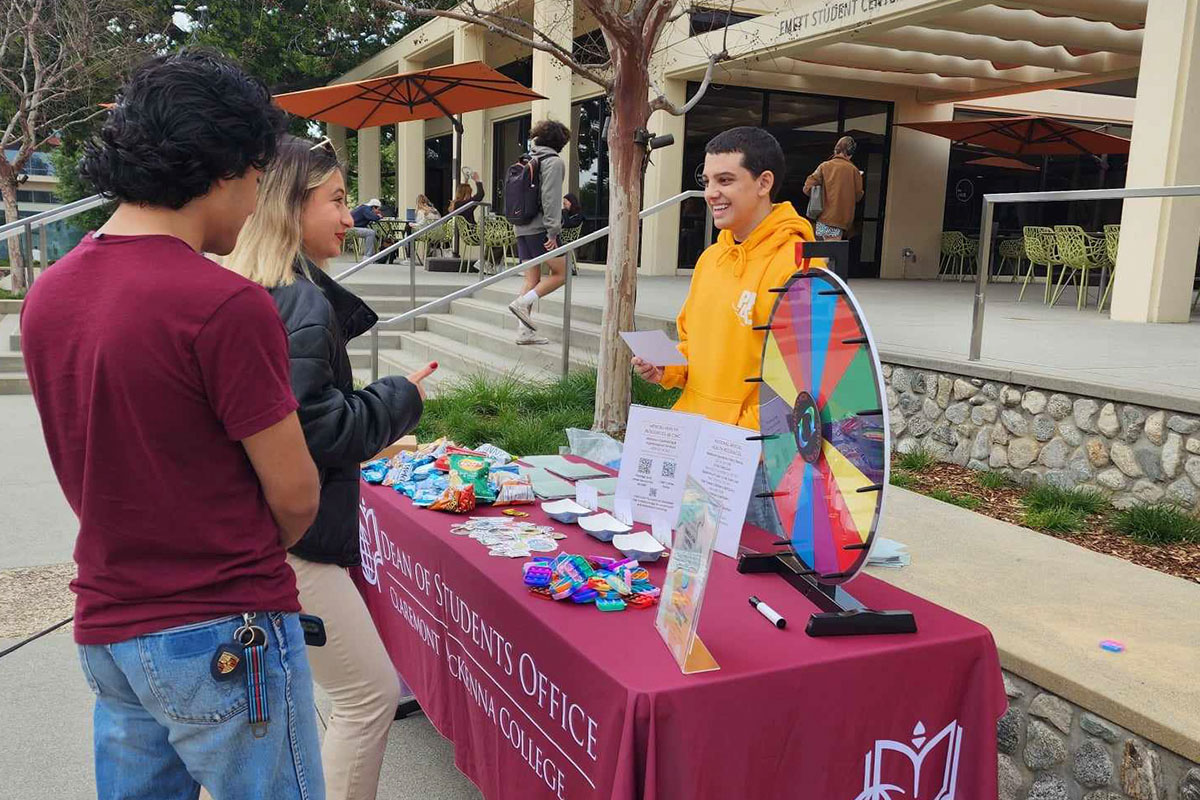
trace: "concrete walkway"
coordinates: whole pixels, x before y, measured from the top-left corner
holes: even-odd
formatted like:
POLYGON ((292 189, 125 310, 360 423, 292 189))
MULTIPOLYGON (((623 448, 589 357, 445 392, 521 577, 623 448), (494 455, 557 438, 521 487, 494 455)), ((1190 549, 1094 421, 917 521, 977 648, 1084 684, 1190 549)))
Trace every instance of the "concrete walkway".
MULTIPOLYGON (((1054 309, 1041 303, 1040 287, 1031 287, 1023 303, 1017 301, 1017 286, 1003 282, 989 285, 981 361, 967 361, 974 286, 955 282, 855 280, 850 285, 863 309, 884 361, 926 368, 962 372, 985 378, 1200 414, 1200 314, 1189 324, 1139 324, 1115 322, 1092 306, 1076 311, 1073 295, 1065 295, 1054 309)), ((637 315, 673 322, 688 292, 691 277, 643 277, 638 280, 637 315)), ((600 271, 586 268, 573 281, 573 305, 600 308, 605 305, 604 276, 600 271)), ((349 281, 395 282, 407 288, 408 267, 399 264, 370 266, 349 281)), ((475 276, 438 276, 438 282, 474 283, 475 276)), ((517 294, 521 279, 514 278, 499 285, 517 294)), ((417 272, 418 283, 428 273, 417 272)))
POLYGON ((907 544, 913 563, 907 568, 871 570, 876 577, 978 621, 991 629, 1004 667, 1061 696, 1194 761, 1200 761, 1200 683, 1195 678, 1200 639, 1200 584, 1157 572, 1044 535, 894 487, 888 487, 880 533, 907 544), (1114 638, 1127 648, 1120 655, 1101 650, 1098 642, 1114 638))

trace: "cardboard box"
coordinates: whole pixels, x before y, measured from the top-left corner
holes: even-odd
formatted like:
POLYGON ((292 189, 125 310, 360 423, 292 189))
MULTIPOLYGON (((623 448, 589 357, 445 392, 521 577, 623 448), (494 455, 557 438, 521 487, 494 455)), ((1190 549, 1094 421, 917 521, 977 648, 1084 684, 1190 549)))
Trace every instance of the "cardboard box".
POLYGON ((417 438, 413 435, 408 435, 401 438, 383 449, 370 460, 374 460, 382 458, 390 458, 400 452, 410 452, 418 450, 418 443, 417 438))

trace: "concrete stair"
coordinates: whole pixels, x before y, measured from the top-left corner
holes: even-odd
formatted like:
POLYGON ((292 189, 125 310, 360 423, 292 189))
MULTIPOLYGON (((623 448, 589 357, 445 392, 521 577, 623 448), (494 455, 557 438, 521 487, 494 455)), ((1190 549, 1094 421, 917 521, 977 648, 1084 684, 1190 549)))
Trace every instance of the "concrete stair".
POLYGON ((19 348, 19 316, 20 304, 16 301, 3 301, 4 305, 0 310, 0 365, 0 395, 30 394, 31 390, 24 366, 24 361, 19 348))
MULTIPOLYGON (((561 373, 561 358, 563 298, 561 290, 535 306, 533 317, 539 333, 551 341, 546 345, 517 345, 518 322, 507 308, 519 284, 515 281, 482 289, 470 298, 452 301, 445 310, 418 318, 415 332, 407 325, 379 329, 379 375, 408 374, 436 360, 440 369, 425 384, 432 395, 449 385, 474 375, 513 376, 519 379, 553 380, 561 373)), ((345 284, 385 319, 413 308, 406 265, 396 265, 386 271, 368 271, 350 277, 345 284)), ((0 395, 30 392, 20 351, 19 302, 0 306, 0 395)), ((599 306, 572 303, 570 369, 594 367, 598 359, 602 310, 599 306)), ((436 300, 469 283, 470 276, 419 271, 417 275, 416 305, 436 300)), ((369 334, 349 342, 348 351, 356 381, 370 381, 370 338, 369 334)), ((674 321, 638 316, 636 323, 639 329, 660 328, 675 336, 674 321)))

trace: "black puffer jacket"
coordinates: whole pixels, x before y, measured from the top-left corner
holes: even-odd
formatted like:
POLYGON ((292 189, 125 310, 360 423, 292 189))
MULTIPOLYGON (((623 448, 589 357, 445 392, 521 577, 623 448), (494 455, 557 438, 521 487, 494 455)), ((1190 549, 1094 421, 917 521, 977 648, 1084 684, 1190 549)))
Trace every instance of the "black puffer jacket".
POLYGON ((291 386, 299 404, 299 416, 311 454, 321 477, 321 498, 315 522, 290 552, 307 560, 350 567, 361 563, 358 538, 359 464, 416 427, 424 407, 417 388, 403 377, 385 377, 363 389, 354 391, 351 365, 345 343, 369 330, 378 317, 363 301, 310 264, 309 277, 299 272, 293 284, 270 290, 288 332, 291 386))

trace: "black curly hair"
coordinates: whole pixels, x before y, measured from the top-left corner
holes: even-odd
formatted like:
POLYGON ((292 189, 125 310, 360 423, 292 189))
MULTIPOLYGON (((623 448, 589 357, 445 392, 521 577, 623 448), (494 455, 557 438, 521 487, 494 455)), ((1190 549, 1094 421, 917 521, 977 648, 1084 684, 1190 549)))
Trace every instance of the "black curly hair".
POLYGON ((729 129, 716 135, 706 144, 705 154, 741 153, 742 157, 742 164, 756 180, 764 171, 771 171, 774 177, 774 181, 771 191, 771 199, 777 198, 784 179, 786 163, 782 149, 777 139, 765 129, 751 126, 743 126, 729 129))
POLYGON ((150 59, 140 65, 121 91, 98 137, 86 144, 79 171, 102 195, 125 202, 179 209, 193 199, 207 193, 215 181, 240 177, 251 167, 263 169, 275 155, 278 139, 286 125, 286 114, 272 103, 267 87, 227 58, 203 49, 190 49, 150 59))
POLYGON ((529 136, 539 145, 548 147, 559 153, 570 140, 570 130, 563 124, 554 120, 547 119, 539 122, 532 127, 529 136))

